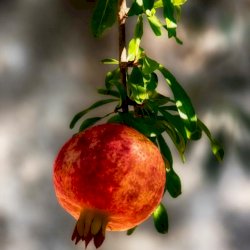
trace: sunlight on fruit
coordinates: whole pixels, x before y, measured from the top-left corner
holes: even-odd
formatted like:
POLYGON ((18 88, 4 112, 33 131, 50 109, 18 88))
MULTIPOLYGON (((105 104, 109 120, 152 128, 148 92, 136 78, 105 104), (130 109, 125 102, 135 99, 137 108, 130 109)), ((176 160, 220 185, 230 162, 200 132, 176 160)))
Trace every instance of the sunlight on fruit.
POLYGON ((62 147, 55 161, 54 168, 54 183, 56 195, 61 206, 77 220, 76 226, 71 239, 77 243, 81 240, 85 241, 86 247, 93 237, 95 246, 99 247, 102 243, 104 239, 106 230, 111 231, 122 231, 132 228, 147 219, 153 212, 161 200, 164 191, 166 174, 164 161, 157 147, 146 137, 134 129, 124 125, 118 124, 103 124, 91 128, 75 135, 62 147))

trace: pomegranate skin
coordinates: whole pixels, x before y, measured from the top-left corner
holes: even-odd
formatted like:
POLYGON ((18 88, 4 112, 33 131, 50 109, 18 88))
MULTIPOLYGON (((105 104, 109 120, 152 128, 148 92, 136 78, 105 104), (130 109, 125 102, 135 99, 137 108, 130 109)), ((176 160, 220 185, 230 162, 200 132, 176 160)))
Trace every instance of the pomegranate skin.
POLYGON ((58 154, 54 164, 53 178, 56 195, 61 206, 77 220, 83 210, 92 210, 106 215, 108 219, 107 230, 117 231, 126 230, 139 224, 148 218, 152 213, 161 200, 164 190, 166 178, 165 164, 157 147, 147 138, 133 128, 120 124, 104 124, 93 127, 75 135, 62 147, 58 154))

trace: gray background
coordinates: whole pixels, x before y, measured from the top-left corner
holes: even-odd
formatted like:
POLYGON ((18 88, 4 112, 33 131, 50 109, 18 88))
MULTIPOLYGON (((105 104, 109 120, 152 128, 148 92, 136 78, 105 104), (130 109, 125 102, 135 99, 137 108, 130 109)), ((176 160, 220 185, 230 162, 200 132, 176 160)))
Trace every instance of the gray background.
MULTIPOLYGON (((84 4, 84 9, 74 10, 66 0, 43 1, 33 0, 0 0, 0 7, 0 246, 0 250, 57 250, 82 249, 84 245, 74 246, 70 239, 75 221, 56 202, 51 179, 53 160, 60 147, 76 131, 70 131, 68 125, 73 115, 97 99, 96 88, 102 86, 105 74, 110 67, 101 65, 100 60, 107 57, 117 57, 117 32, 115 28, 106 33, 102 39, 92 39, 89 27, 93 3, 84 4)), ((140 248, 146 250, 157 249, 186 250, 250 250, 250 244, 250 145, 249 124, 250 102, 250 0, 231 1, 221 0, 190 0, 183 9, 183 17, 178 30, 179 36, 185 43, 181 46, 176 44, 174 40, 168 40, 166 35, 160 38, 155 38, 150 30, 145 28, 143 46, 151 57, 155 58, 169 68, 183 85, 192 98, 198 114, 207 124, 216 136, 223 142, 226 154, 224 161, 219 165, 213 158, 209 149, 209 141, 205 138, 189 146, 186 164, 182 164, 175 152, 174 154, 175 168, 182 178, 183 194, 178 199, 173 199, 166 195, 164 202, 167 206, 170 220, 170 232, 166 235, 159 235, 154 230, 152 220, 146 221, 130 238, 124 233, 107 233, 107 240, 100 249, 132 250, 140 248)), ((98 110, 93 114, 101 114, 105 111, 112 110, 112 106, 108 106, 103 110, 98 110)), ((162 83, 159 88, 167 94, 166 85, 162 83)))

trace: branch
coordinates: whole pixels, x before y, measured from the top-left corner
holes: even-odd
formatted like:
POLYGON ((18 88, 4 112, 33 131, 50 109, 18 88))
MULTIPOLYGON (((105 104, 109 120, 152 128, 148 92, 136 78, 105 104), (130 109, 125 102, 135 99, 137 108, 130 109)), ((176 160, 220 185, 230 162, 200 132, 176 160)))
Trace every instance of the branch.
MULTIPOLYGON (((125 64, 127 63, 126 46, 126 29, 125 24, 127 16, 127 9, 126 0, 119 0, 118 19, 119 39, 119 61, 121 76, 121 80, 125 90, 127 89, 126 83, 127 83, 126 75, 127 71, 127 67, 124 67, 124 62, 125 64)), ((126 99, 122 104, 122 108, 123 112, 128 112, 128 103, 126 99)))

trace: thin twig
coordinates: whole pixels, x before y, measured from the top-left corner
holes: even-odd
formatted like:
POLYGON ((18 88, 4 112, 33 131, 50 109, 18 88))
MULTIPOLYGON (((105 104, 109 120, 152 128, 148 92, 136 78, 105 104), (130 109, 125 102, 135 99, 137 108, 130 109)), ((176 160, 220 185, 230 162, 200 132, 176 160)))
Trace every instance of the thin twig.
MULTIPOLYGON (((127 9, 126 0, 119 0, 118 19, 119 39, 119 61, 121 76, 121 80, 125 90, 126 92, 127 86, 127 76, 126 78, 127 71, 127 67, 124 67, 124 64, 127 64, 126 45, 126 29, 125 25, 127 16, 127 9)), ((123 112, 128 112, 128 104, 127 100, 124 100, 122 104, 122 108, 123 112)))

